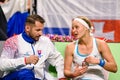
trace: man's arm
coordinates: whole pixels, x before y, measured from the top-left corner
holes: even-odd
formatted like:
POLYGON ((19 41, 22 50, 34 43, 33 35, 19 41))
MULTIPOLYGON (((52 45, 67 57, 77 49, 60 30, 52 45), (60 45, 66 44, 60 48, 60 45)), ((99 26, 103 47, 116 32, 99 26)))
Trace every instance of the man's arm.
POLYGON ((1 71, 12 70, 19 67, 26 65, 25 64, 24 58, 21 58, 15 59, 15 56, 18 55, 17 50, 18 52, 17 45, 17 36, 14 36, 14 37, 7 39, 4 44, 2 54, 1 52, 0 62, 1 66, 0 64, 0 69, 1 71))
POLYGON ((50 40, 48 47, 49 52, 50 50, 50 54, 48 60, 48 61, 51 65, 55 66, 57 73, 58 78, 61 80, 65 80, 66 79, 64 75, 64 59, 60 52, 57 51, 57 50, 51 41, 50 40))

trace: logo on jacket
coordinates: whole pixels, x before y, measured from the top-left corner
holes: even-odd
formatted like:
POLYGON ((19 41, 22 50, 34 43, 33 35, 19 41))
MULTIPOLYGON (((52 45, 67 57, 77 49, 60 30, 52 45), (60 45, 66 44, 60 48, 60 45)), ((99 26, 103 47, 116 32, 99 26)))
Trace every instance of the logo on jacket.
POLYGON ((37 50, 39 58, 40 57, 42 56, 42 50, 37 50))

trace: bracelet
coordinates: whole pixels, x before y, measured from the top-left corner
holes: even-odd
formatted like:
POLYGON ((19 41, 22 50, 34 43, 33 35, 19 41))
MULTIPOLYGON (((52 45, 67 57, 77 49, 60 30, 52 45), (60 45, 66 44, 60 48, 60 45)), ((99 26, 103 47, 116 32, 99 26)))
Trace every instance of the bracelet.
POLYGON ((102 59, 100 59, 100 62, 99 64, 102 68, 105 64, 105 61, 102 59))

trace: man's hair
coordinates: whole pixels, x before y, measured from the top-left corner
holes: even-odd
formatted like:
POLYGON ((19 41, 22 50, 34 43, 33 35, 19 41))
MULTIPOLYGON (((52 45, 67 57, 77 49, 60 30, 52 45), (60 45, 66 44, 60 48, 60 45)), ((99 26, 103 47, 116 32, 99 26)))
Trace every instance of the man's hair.
POLYGON ((3 2, 4 4, 5 0, 0 0, 0 2, 3 2))
POLYGON ((45 23, 45 20, 40 16, 35 14, 33 15, 28 16, 26 20, 26 24, 35 24, 35 21, 37 21, 43 24, 45 23))

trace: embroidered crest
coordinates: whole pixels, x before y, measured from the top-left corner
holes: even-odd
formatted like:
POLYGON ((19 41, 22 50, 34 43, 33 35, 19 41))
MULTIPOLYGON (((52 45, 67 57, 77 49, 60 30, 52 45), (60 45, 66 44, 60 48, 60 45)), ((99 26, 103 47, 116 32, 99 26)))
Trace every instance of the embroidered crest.
POLYGON ((41 57, 42 55, 42 50, 37 50, 38 56, 41 57))

